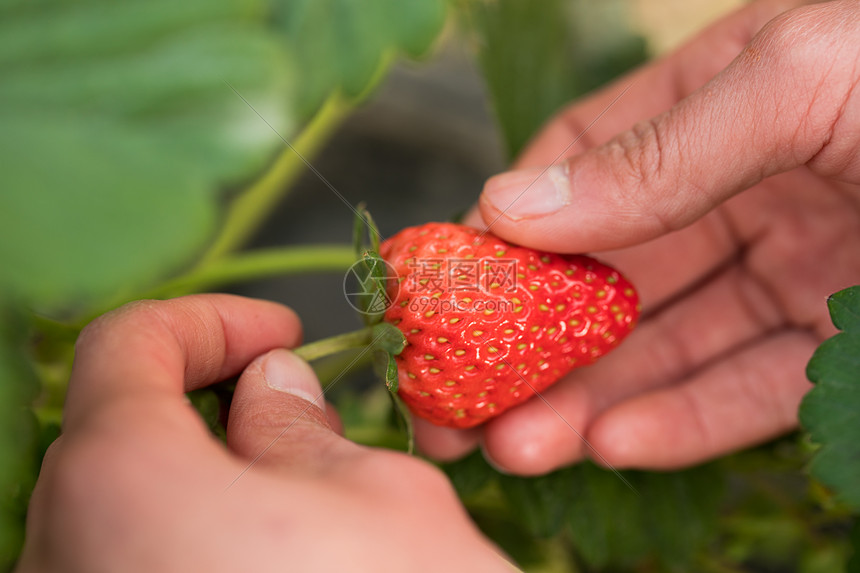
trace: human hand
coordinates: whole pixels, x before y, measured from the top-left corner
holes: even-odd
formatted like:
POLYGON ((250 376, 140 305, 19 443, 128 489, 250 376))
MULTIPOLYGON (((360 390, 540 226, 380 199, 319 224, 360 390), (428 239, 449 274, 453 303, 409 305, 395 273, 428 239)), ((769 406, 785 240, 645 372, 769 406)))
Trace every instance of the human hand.
POLYGON ((473 526, 442 473, 423 461, 403 454, 358 446, 333 432, 322 409, 322 391, 310 367, 287 350, 272 350, 299 344, 300 328, 296 314, 281 305, 223 295, 202 295, 162 302, 136 302, 96 320, 80 336, 65 412, 63 434, 48 450, 28 514, 27 540, 18 571, 386 571, 514 571, 473 526), (228 418, 227 449, 211 436, 183 394, 242 372, 228 418))
MULTIPOLYGON (((784 1, 756 2, 711 28, 672 55, 647 66, 568 109, 546 127, 523 154, 514 170, 489 180, 480 199, 480 214, 493 233, 513 242, 555 252, 593 252, 623 272, 638 287, 645 310, 640 325, 622 346, 596 364, 574 372, 542 394, 547 402, 532 400, 473 431, 454 431, 419 422, 418 443, 424 452, 439 458, 455 458, 481 443, 489 460, 503 470, 521 474, 540 474, 590 455, 596 462, 619 467, 667 469, 690 465, 776 436, 796 426, 799 401, 809 388, 804 367, 818 342, 834 333, 824 302, 826 295, 860 281, 860 33, 860 3, 838 1, 798 8, 765 23, 788 7, 784 1)), ((474 213, 470 223, 482 226, 474 213)))

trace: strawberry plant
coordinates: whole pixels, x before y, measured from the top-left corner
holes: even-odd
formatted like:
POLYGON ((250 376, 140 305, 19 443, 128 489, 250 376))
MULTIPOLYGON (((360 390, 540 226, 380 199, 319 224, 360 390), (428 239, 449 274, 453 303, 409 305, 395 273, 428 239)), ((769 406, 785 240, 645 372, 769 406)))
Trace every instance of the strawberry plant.
MULTIPOLYGON (((58 433, 75 338, 88 320, 129 300, 176 296, 274 277, 320 274, 340 287, 345 273, 365 285, 351 301, 366 325, 355 332, 309 343, 299 349, 328 387, 352 440, 383 447, 411 449, 407 409, 436 423, 461 427, 478 425, 544 390, 568 370, 588 364, 619 344, 638 318, 637 296, 622 274, 590 258, 529 251, 454 223, 428 223, 392 234, 386 242, 362 208, 351 244, 346 229, 336 244, 293 244, 251 250, 245 247, 302 173, 309 172, 325 195, 350 206, 314 159, 344 119, 371 97, 396 61, 426 59, 453 37, 468 45, 484 78, 508 158, 514 157, 543 122, 562 105, 645 58, 645 43, 629 29, 623 3, 450 0, 324 0, 42 1, 0 0, 0 235, 0 571, 13 567, 21 545, 27 504, 44 451, 58 433), (368 388, 333 387, 350 370, 368 388), (439 277, 453 277, 463 283, 438 287, 439 277), (369 381, 371 366, 388 386, 369 381)), ((836 293, 828 303, 839 334, 822 345, 808 367, 814 386, 799 411, 804 431, 698 467, 672 472, 615 471, 588 462, 529 479, 501 474, 477 452, 442 466, 477 525, 528 571, 860 571, 860 502, 857 433, 860 404, 860 289, 836 293)), ((226 384, 188 396, 216 434, 231 385, 226 384)), ((404 228, 391 205, 408 201, 403 193, 383 203, 386 228, 404 228)))

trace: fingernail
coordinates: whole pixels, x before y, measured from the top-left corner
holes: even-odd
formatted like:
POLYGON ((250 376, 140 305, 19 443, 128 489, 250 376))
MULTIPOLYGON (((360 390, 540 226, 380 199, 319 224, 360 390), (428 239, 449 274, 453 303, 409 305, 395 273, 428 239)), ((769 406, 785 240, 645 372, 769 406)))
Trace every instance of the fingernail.
POLYGON ((290 394, 308 401, 325 410, 325 402, 322 389, 311 367, 305 362, 290 352, 283 350, 272 350, 264 359, 262 371, 265 382, 273 390, 290 394))
POLYGON ((546 169, 542 168, 514 171, 498 175, 487 180, 482 197, 505 216, 512 220, 549 215, 556 212, 571 203, 571 192, 568 163, 557 165, 553 165, 546 169))

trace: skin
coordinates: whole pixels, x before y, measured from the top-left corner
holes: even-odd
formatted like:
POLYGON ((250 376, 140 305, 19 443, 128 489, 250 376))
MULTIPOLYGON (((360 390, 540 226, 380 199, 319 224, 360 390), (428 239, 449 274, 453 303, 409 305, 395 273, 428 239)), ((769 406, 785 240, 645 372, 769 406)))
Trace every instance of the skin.
POLYGON ((824 301, 829 294, 860 281, 860 9, 857 0, 798 6, 798 2, 758 1, 715 25, 679 50, 562 111, 530 144, 512 171, 490 179, 469 222, 518 244, 558 252, 593 252, 623 272, 640 290, 644 313, 638 329, 617 350, 593 366, 575 371, 543 394, 558 414, 534 399, 473 431, 456 431, 419 423, 418 443, 424 452, 439 459, 454 459, 480 445, 489 461, 503 471, 528 475, 541 474, 587 457, 618 468, 677 469, 768 440, 796 427, 798 403, 810 387, 803 370, 817 344, 834 333, 824 301), (550 212, 537 186, 556 177, 562 204, 550 212), (606 114, 583 134, 584 128, 605 110, 606 114), (543 175, 545 167, 554 161, 559 167, 543 175), (569 429, 568 423, 585 436, 583 441, 569 429))
POLYGON ((404 454, 358 446, 335 433, 321 408, 305 398, 322 403, 322 391, 310 367, 284 348, 297 346, 301 339, 299 320, 291 310, 273 303, 222 295, 201 295, 167 301, 134 303, 104 316, 86 328, 78 342, 61 437, 49 448, 31 504, 19 572, 182 571, 514 571, 472 525, 443 474, 426 462, 404 454), (227 448, 213 438, 184 398, 184 392, 240 374, 227 428, 227 448))

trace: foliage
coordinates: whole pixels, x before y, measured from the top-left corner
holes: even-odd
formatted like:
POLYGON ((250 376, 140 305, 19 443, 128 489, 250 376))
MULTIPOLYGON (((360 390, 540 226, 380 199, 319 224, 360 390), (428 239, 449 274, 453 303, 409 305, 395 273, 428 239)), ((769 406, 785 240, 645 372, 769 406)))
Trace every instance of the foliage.
POLYGON ((808 430, 812 440, 821 445, 812 462, 811 470, 814 475, 835 490, 839 500, 856 510, 860 510, 860 405, 860 285, 833 294, 827 301, 834 325, 842 331, 822 344, 817 350, 808 364, 807 375, 816 386, 804 399, 800 409, 801 424, 808 430))
MULTIPOLYGON (((717 467, 703 467, 671 473, 615 472, 586 463, 534 478, 524 478, 497 474, 482 459, 479 452, 459 462, 447 465, 446 470, 479 523, 489 521, 489 512, 508 512, 525 534, 525 539, 563 539, 572 549, 569 555, 578 557, 586 566, 602 569, 609 567, 630 567, 649 559, 667 566, 689 567, 693 557, 705 547, 714 532, 723 495, 723 474, 717 467)), ((502 546, 515 554, 530 552, 519 540, 502 540, 502 546)))
MULTIPOLYGON (((104 0, 79 0, 74 2, 2 0, 0 7, 0 154, 0 294, 0 496, 0 571, 12 566, 21 542, 23 517, 41 452, 40 433, 30 405, 36 405, 46 438, 56 434, 76 331, 91 317, 132 298, 183 294, 242 279, 285 273, 343 270, 353 261, 350 247, 289 247, 276 251, 234 254, 303 167, 304 156, 312 154, 344 114, 370 90, 397 53, 424 54, 441 29, 446 9, 444 0, 418 0, 407 3, 378 0, 362 2, 358 13, 348 1, 216 0, 108 2, 104 0), (286 141, 291 148, 278 155, 286 141)), ((219 407, 213 390, 191 396, 215 427, 219 407)))
POLYGON ((21 524, 25 515, 29 492, 34 482, 39 462, 40 448, 38 427, 33 414, 26 405, 32 402, 38 392, 38 385, 35 373, 26 359, 26 343, 29 330, 24 316, 8 301, 0 301, 0 572, 12 565, 23 541, 23 532, 21 524))
POLYGON ((446 5, 445 0, 422 0, 418 2, 404 2, 400 0, 377 0, 357 3, 352 0, 299 0, 291 2, 279 2, 274 7, 274 23, 283 34, 299 70, 312 73, 304 73, 298 89, 296 108, 303 117, 315 111, 334 89, 338 89, 351 98, 359 97, 385 68, 397 50, 414 57, 420 57, 435 38, 445 19, 446 5))

